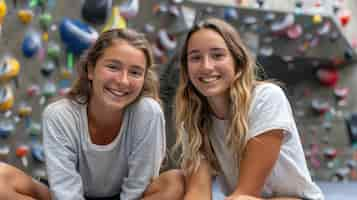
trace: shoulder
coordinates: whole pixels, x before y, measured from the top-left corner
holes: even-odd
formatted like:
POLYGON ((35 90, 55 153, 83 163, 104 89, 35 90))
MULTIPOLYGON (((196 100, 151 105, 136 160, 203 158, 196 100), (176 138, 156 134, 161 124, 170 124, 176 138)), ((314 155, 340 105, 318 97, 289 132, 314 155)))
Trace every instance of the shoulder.
POLYGON ((287 101, 287 97, 286 97, 285 93, 281 87, 273 83, 260 83, 254 88, 253 92, 253 96, 251 106, 254 107, 260 104, 278 104, 287 101))
POLYGON ((281 87, 273 83, 261 83, 254 87, 252 101, 250 105, 250 114, 254 113, 258 114, 265 110, 270 110, 271 112, 275 112, 277 108, 278 111, 279 110, 290 109, 290 104, 286 95, 281 87))
POLYGON ((248 137, 250 138, 264 133, 270 130, 279 129, 286 130, 286 132, 293 132, 294 122, 292 110, 289 102, 282 88, 275 84, 271 83, 262 83, 256 86, 254 90, 254 97, 250 108, 249 115, 249 130, 248 137))
POLYGON ((128 107, 127 118, 126 122, 128 127, 129 134, 131 138, 134 138, 134 148, 143 141, 153 140, 156 138, 165 138, 165 119, 160 104, 152 98, 143 97, 128 107))
POLYGON ((66 98, 64 98, 56 101, 47 105, 42 114, 43 118, 52 118, 55 116, 61 117, 60 116, 66 117, 75 115, 77 112, 79 115, 80 111, 80 106, 82 106, 78 104, 73 101, 66 98))
POLYGON ((138 100, 138 101, 131 105, 130 110, 134 113, 140 115, 144 117, 157 116, 163 115, 163 113, 162 109, 160 105, 157 101, 152 98, 148 97, 143 97, 138 100))
POLYGON ((255 87, 253 92, 255 100, 256 99, 272 98, 277 97, 284 97, 285 95, 285 94, 282 88, 276 84, 272 83, 260 83, 255 87))
MULTIPOLYGON (((59 142, 68 148, 77 148, 80 138, 80 133, 85 130, 78 124, 81 124, 83 118, 81 115, 81 108, 83 108, 83 105, 78 104, 73 101, 66 98, 63 98, 47 105, 42 114, 42 119, 44 142, 48 148, 44 149, 48 151, 50 145, 59 142)), ((57 147, 62 148, 63 147, 57 147)))

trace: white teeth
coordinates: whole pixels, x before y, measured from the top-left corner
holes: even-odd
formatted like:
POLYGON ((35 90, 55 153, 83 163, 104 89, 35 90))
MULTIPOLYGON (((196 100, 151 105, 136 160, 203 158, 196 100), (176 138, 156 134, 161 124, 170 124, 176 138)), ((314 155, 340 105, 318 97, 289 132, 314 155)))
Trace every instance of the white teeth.
POLYGON ((210 83, 219 79, 219 77, 218 76, 214 76, 214 77, 200 78, 199 80, 205 83, 210 83))

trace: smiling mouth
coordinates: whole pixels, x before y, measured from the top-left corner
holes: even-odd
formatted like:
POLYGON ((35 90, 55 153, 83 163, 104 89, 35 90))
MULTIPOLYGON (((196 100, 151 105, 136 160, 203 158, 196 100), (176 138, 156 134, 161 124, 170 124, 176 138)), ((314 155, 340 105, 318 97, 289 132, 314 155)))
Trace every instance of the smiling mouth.
POLYGON ((209 83, 211 83, 216 81, 221 78, 219 77, 221 76, 216 75, 218 76, 203 77, 199 77, 199 81, 206 84, 209 83))
POLYGON ((113 96, 119 98, 119 97, 123 97, 129 94, 129 92, 125 92, 113 89, 107 88, 106 87, 106 91, 107 91, 113 96))

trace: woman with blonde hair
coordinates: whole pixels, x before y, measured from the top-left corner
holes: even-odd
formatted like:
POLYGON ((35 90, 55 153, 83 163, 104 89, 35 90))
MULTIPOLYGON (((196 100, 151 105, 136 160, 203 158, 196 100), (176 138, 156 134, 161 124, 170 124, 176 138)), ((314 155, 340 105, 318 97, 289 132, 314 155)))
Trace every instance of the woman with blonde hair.
POLYGON ((185 200, 215 199, 240 200, 267 198, 296 199, 323 199, 323 195, 317 185, 312 182, 305 160, 303 150, 290 105, 282 89, 277 85, 267 81, 259 81, 256 74, 257 70, 255 62, 242 42, 238 33, 232 26, 221 20, 213 18, 209 18, 199 22, 189 31, 183 47, 181 60, 180 79, 176 97, 176 106, 175 117, 178 136, 176 144, 182 144, 182 167, 185 173, 186 185, 186 191, 185 200))
POLYGON ((19 170, 6 164, 0 164, 0 199, 5 200, 35 199, 44 200, 108 200, 112 199, 133 200, 157 200, 164 199, 181 200, 183 195, 183 177, 177 169, 158 174, 166 151, 165 128, 164 114, 161 109, 158 88, 158 81, 153 68, 154 64, 150 47, 143 34, 129 29, 114 29, 102 33, 95 43, 83 56, 78 66, 78 78, 66 97, 49 104, 43 113, 43 132, 49 187, 35 181, 19 170))

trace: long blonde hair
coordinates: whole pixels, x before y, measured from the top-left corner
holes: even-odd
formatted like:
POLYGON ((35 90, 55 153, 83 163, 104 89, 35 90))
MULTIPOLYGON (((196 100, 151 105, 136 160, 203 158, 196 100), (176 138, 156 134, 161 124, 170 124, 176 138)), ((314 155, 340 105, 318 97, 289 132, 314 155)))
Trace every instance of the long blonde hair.
POLYGON ((92 84, 88 77, 88 73, 89 67, 95 67, 97 60, 103 55, 104 51, 112 45, 115 41, 120 40, 125 41, 129 44, 140 50, 144 53, 146 59, 147 67, 146 65, 145 78, 143 88, 140 94, 137 99, 143 96, 150 97, 161 103, 159 96, 159 83, 154 67, 154 61, 152 52, 151 47, 149 43, 145 38, 144 34, 137 32, 131 29, 112 29, 107 31, 103 32, 93 45, 82 55, 77 65, 77 72, 78 76, 66 97, 76 102, 81 104, 85 104, 89 102, 92 90, 92 84))
POLYGON ((202 29, 209 29, 218 33, 224 40, 235 62, 235 74, 234 79, 229 90, 229 100, 231 108, 229 115, 229 128, 225 134, 225 140, 227 145, 235 155, 234 159, 238 165, 242 156, 246 143, 246 136, 248 129, 248 114, 251 101, 253 88, 258 83, 257 78, 257 67, 254 60, 249 53, 243 44, 237 31, 229 24, 219 19, 213 18, 208 18, 196 24, 188 33, 184 44, 181 57, 180 79, 175 101, 175 122, 177 133, 176 146, 183 145, 183 151, 181 155, 183 169, 187 173, 191 173, 198 169, 201 159, 203 155, 209 162, 212 168, 216 171, 220 170, 218 162, 209 140, 208 134, 211 129, 211 120, 209 106, 207 99, 195 88, 189 78, 187 60, 187 48, 189 40, 192 34, 202 29))

